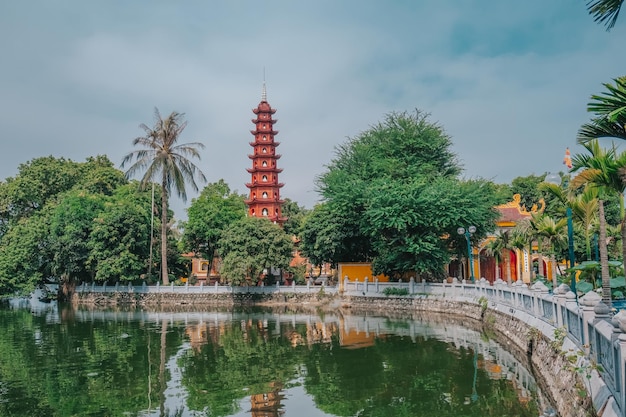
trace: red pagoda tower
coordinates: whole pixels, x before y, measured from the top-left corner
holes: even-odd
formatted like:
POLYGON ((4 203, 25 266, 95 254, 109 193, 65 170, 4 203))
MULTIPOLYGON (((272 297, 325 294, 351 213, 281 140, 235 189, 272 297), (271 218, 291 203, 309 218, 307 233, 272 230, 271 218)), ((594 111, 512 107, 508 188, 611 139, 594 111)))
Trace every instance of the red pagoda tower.
POLYGON ((253 110, 257 118, 251 120, 255 125, 255 129, 250 131, 254 136, 254 142, 250 142, 254 153, 247 156, 252 160, 252 168, 246 169, 251 175, 251 182, 246 184, 250 191, 249 197, 246 201, 249 216, 265 217, 274 222, 282 225, 288 219, 281 216, 281 207, 285 200, 280 200, 280 189, 285 185, 278 182, 278 174, 283 171, 275 164, 281 155, 276 154, 276 148, 280 143, 274 141, 274 137, 279 132, 272 129, 277 120, 273 120, 272 116, 277 110, 272 108, 267 101, 265 84, 263 84, 262 98, 257 108, 253 110))

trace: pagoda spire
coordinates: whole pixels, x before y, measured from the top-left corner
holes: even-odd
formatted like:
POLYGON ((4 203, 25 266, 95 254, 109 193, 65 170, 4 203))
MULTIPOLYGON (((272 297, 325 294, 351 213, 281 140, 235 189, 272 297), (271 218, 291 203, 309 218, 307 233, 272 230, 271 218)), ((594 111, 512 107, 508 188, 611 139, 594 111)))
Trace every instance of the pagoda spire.
POLYGON ((272 128, 277 121, 271 117, 277 110, 272 108, 267 101, 266 85, 264 80, 262 90, 262 97, 258 107, 252 110, 257 117, 251 120, 255 125, 255 129, 250 131, 255 140, 249 144, 253 149, 253 153, 247 156, 252 160, 252 167, 247 169, 251 176, 251 181, 245 184, 250 190, 249 198, 245 200, 249 216, 264 217, 274 222, 282 225, 287 219, 281 213, 284 201, 280 197, 280 189, 285 185, 277 180, 282 169, 277 167, 277 162, 282 156, 276 153, 276 148, 280 143, 273 139, 279 133, 272 128))

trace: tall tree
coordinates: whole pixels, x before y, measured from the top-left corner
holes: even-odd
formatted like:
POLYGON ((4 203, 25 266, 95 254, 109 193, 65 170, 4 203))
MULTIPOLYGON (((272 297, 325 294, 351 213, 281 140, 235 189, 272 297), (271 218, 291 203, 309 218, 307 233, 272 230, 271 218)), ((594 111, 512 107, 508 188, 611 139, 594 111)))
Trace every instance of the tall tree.
POLYGON ((496 280, 501 279, 500 273, 500 269, 499 267, 502 260, 502 251, 503 253, 502 240, 496 238, 489 240, 485 246, 484 245, 484 250, 486 255, 494 258, 495 262, 496 280))
POLYGON ((405 273, 417 272, 427 278, 442 275, 451 250, 466 247, 465 237, 455 233, 458 227, 477 226, 477 232, 471 238, 478 241, 493 229, 496 214, 492 207, 499 203, 497 196, 501 195, 493 184, 484 180, 460 181, 461 166, 451 149, 452 141, 441 126, 430 121, 427 114, 417 110, 413 113, 390 113, 383 120, 358 136, 337 147, 335 157, 328 166, 328 171, 318 178, 317 186, 325 204, 311 216, 315 222, 307 221, 303 235, 304 247, 307 251, 320 245, 307 241, 311 236, 318 241, 324 240, 323 234, 314 232, 309 226, 315 226, 325 230, 332 229, 330 235, 341 238, 333 244, 332 259, 322 259, 333 263, 344 261, 371 261, 375 272, 397 277, 405 273))
POLYGON ((556 220, 549 216, 544 214, 534 219, 538 237, 543 240, 547 246, 550 258, 552 281, 554 290, 559 285, 556 277, 556 248, 560 245, 567 241, 567 235, 566 231, 567 223, 567 219, 563 218, 556 220))
POLYGON ((626 152, 618 154, 614 147, 607 150, 600 147, 598 139, 582 144, 590 154, 575 154, 572 160, 573 172, 580 171, 572 181, 573 186, 579 186, 588 185, 598 190, 599 233, 599 246, 603 292, 603 299, 605 303, 611 304, 610 279, 608 265, 608 259, 604 202, 609 194, 616 193, 620 195, 620 204, 622 239, 622 259, 626 259, 626 227, 624 215, 623 200, 624 183, 622 179, 622 173, 626 168, 626 152))
POLYGON ((594 17, 594 21, 605 24, 608 31, 615 25, 624 0, 589 0, 587 3, 587 8, 590 14, 594 17))
POLYGON ((200 255, 209 262, 208 270, 210 271, 215 257, 218 243, 225 229, 233 223, 245 217, 246 213, 245 196, 232 192, 224 180, 220 179, 217 183, 208 184, 202 191, 199 197, 193 200, 187 212, 188 220, 183 223, 184 234, 182 238, 185 250, 191 251, 200 255))
POLYGON ((221 274, 231 283, 237 285, 247 282, 247 278, 255 283, 265 269, 269 274, 271 268, 283 269, 288 267, 291 260, 294 247, 292 240, 279 225, 272 223, 267 218, 253 217, 246 217, 228 226, 219 242, 219 253, 222 258, 222 265, 221 274))
POLYGON ((142 146, 143 148, 132 152, 126 155, 121 164, 122 168, 128 163, 132 163, 126 172, 126 178, 131 177, 139 171, 146 170, 141 180, 142 187, 147 187, 152 181, 160 181, 162 189, 161 214, 161 272, 163 285, 169 284, 167 261, 168 201, 173 189, 184 202, 187 198, 186 183, 190 184, 195 192, 197 191, 196 176, 203 182, 207 180, 202 172, 189 158, 201 158, 198 149, 205 148, 202 143, 196 142, 181 144, 177 143, 188 122, 183 120, 184 114, 174 111, 164 119, 155 107, 155 123, 153 128, 141 123, 140 128, 144 130, 145 136, 136 137, 133 141, 133 146, 142 146))

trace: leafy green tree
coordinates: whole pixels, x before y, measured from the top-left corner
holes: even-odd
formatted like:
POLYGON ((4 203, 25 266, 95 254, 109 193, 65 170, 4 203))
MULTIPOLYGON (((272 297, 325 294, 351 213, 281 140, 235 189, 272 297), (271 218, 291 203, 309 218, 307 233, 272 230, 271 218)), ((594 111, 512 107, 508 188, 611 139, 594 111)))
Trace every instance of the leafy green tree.
POLYGON ((413 113, 389 113, 383 121, 338 147, 326 173, 318 177, 317 186, 325 204, 305 223, 303 237, 305 253, 316 252, 333 258, 318 259, 334 263, 342 261, 372 261, 374 272, 396 277, 415 270, 426 277, 441 276, 449 257, 449 251, 465 247, 464 237, 459 237, 455 230, 460 226, 475 225, 478 230, 472 239, 480 239, 493 229, 496 214, 493 209, 502 194, 494 184, 482 180, 460 181, 461 169, 456 157, 450 149, 452 142, 441 126, 428 120, 428 115, 417 110, 413 113), (324 252, 320 249, 326 232, 335 239, 331 251, 324 252), (318 227, 320 231, 314 232, 310 226, 318 227))
POLYGON ((54 210, 51 219, 49 244, 52 255, 51 264, 52 273, 59 278, 61 294, 65 297, 69 297, 78 281, 91 281, 95 271, 89 267, 87 261, 90 255, 89 238, 94 226, 94 220, 103 209, 104 201, 97 195, 85 193, 81 191, 72 191, 65 195, 54 210))
POLYGON ((28 216, 43 208, 48 201, 54 198, 60 193, 68 191, 74 187, 82 178, 79 164, 66 159, 49 156, 35 159, 18 166, 18 174, 14 177, 10 177, 0 184, 0 236, 5 232, 12 222, 28 216))
POLYGON ((540 199, 544 198, 544 194, 540 190, 539 186, 545 179, 546 174, 540 175, 539 176, 531 174, 527 176, 514 178, 511 183, 511 190, 513 194, 519 194, 521 199, 520 205, 530 211, 532 206, 539 203, 540 199))
POLYGON ((299 238, 304 220, 306 216, 309 211, 304 207, 298 205, 298 203, 288 198, 286 198, 282 206, 282 216, 287 217, 287 221, 283 225, 285 232, 289 235, 298 236, 299 238))
POLYGON ((232 284, 237 285, 243 284, 249 279, 255 282, 266 269, 269 273, 271 268, 283 269, 288 267, 291 260, 294 247, 292 240, 279 225, 272 223, 267 218, 251 217, 245 217, 229 226, 224 232, 218 246, 218 251, 222 258, 221 275, 232 284))
POLYGON ((363 260, 368 260, 368 248, 366 239, 362 239, 356 226, 350 223, 351 215, 350 211, 342 212, 338 210, 333 211, 334 207, 329 203, 320 203, 305 217, 301 233, 302 240, 300 246, 301 251, 309 260, 312 265, 319 266, 326 262, 336 265, 340 260, 351 259, 356 261, 363 260))
POLYGON ((587 0, 587 8, 590 14, 594 17, 594 21, 605 24, 608 31, 615 25, 624 0, 587 0))
POLYGON ((456 231, 459 226, 473 225, 478 228, 472 239, 484 238, 493 229, 496 218, 494 194, 490 182, 478 181, 461 182, 452 178, 439 178, 429 180, 423 179, 411 183, 383 185, 379 190, 372 190, 369 206, 365 213, 362 228, 366 233, 376 255, 372 263, 374 274, 383 273, 394 278, 401 278, 406 271, 414 271, 426 278, 442 278, 445 265, 449 262, 449 247, 466 248, 465 236, 459 236, 456 231))
POLYGON ((243 196, 231 191, 228 185, 222 179, 215 183, 208 184, 202 191, 199 197, 192 200, 191 204, 187 211, 189 220, 183 223, 184 234, 182 238, 184 249, 200 255, 210 263, 209 270, 211 270, 213 260, 216 254, 218 242, 224 231, 230 225, 246 216, 246 207, 243 196))
POLYGON ((0 295, 27 294, 33 291, 37 285, 50 276, 49 251, 47 244, 50 227, 50 217, 45 209, 30 216, 19 219, 0 239, 0 295))
POLYGON ((185 188, 187 181, 195 191, 199 190, 195 178, 197 177, 205 183, 206 179, 202 172, 189 158, 201 158, 197 149, 205 147, 202 143, 196 142, 184 144, 177 143, 187 124, 183 119, 183 114, 174 111, 164 119, 155 107, 155 125, 151 128, 144 124, 139 125, 145 132, 145 136, 137 137, 133 142, 133 146, 142 146, 143 148, 127 154, 122 161, 122 167, 128 163, 132 163, 126 172, 126 178, 131 177, 139 171, 146 170, 140 182, 145 187, 155 181, 160 181, 162 190, 161 209, 161 273, 163 284, 169 284, 167 260, 168 202, 173 187, 182 200, 186 201, 187 196, 185 188))
POLYGON ((133 183, 117 189, 113 196, 106 199, 102 209, 93 220, 94 224, 88 239, 89 255, 87 261, 90 270, 95 271, 94 280, 101 282, 134 281, 146 270, 145 260, 148 254, 150 236, 150 196, 145 192, 138 190, 137 184, 133 183))

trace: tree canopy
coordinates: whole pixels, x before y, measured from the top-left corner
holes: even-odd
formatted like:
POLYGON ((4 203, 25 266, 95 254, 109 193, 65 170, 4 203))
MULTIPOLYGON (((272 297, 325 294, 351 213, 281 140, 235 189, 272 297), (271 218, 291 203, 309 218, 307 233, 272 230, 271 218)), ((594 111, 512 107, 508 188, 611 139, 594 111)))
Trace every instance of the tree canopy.
POLYGON ((218 182, 209 184, 203 189, 199 197, 193 199, 187 212, 188 220, 183 223, 184 232, 183 239, 184 248, 199 255, 212 262, 220 238, 224 230, 233 223, 245 217, 246 213, 245 197, 231 191, 228 185, 221 178, 218 182))
POLYGON ((9 295, 18 292, 27 293, 40 283, 53 278, 64 284, 93 280, 113 282, 137 279, 145 269, 149 242, 150 194, 139 189, 137 182, 129 183, 105 156, 100 156, 81 162, 75 162, 61 158, 48 157, 35 159, 19 166, 19 174, 0 183, 1 218, 2 230, 0 237, 0 295, 9 295))
POLYGON ((412 113, 404 112, 387 114, 383 121, 337 147, 335 157, 317 180, 318 190, 323 198, 323 204, 317 207, 304 224, 302 249, 305 254, 317 262, 372 261, 374 273, 384 273, 395 278, 407 272, 416 272, 424 276, 442 276, 450 251, 464 249, 465 238, 455 233, 459 226, 476 225, 477 231, 472 238, 478 240, 494 229, 497 214, 493 207, 502 201, 502 192, 492 183, 481 179, 460 180, 461 166, 451 149, 452 141, 441 126, 430 121, 427 114, 417 110, 412 113))
POLYGON ((229 226, 224 232, 219 242, 219 253, 222 258, 221 273, 222 277, 232 284, 237 285, 244 283, 249 279, 254 283, 266 269, 269 276, 272 268, 284 269, 289 267, 294 247, 292 240, 279 225, 272 223, 267 218, 251 217, 245 217, 229 226))

